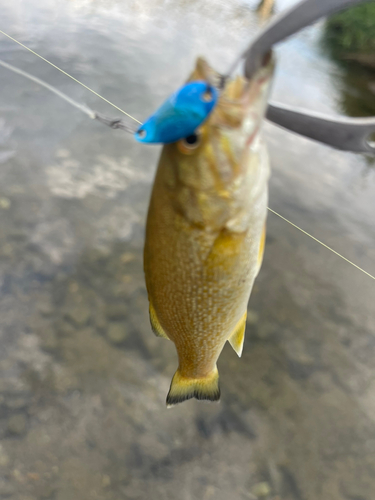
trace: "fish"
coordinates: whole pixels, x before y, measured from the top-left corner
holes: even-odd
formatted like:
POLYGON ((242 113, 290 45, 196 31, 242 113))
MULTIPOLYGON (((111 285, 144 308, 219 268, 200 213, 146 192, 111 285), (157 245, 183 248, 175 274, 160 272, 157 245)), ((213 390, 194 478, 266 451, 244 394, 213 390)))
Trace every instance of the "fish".
MULTIPOLYGON (((266 146, 261 135, 261 126, 265 113, 274 70, 274 57, 269 53, 260 68, 250 80, 239 76, 227 82, 212 113, 194 135, 163 147, 157 169, 150 199, 146 225, 144 253, 144 271, 148 296, 151 327, 155 335, 171 340, 175 344, 178 358, 178 368, 173 377, 166 401, 168 408, 189 399, 219 401, 220 395, 217 361, 227 340, 240 358, 243 348, 248 302, 254 281, 261 267, 265 243, 268 189, 270 170, 266 146)), ((213 81, 219 76, 204 59, 199 58, 189 80, 213 81)))
POLYGON ((209 81, 192 81, 184 85, 170 96, 139 128, 135 134, 136 140, 143 143, 173 143, 183 138, 191 135, 207 118, 214 108, 216 104, 218 96, 218 91, 209 81))

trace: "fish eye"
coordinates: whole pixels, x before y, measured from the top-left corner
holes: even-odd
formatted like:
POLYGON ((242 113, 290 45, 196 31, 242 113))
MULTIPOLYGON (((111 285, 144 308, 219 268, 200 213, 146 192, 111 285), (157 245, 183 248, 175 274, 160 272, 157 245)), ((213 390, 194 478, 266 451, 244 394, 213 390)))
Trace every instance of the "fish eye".
POLYGON ((180 151, 185 154, 192 154, 194 151, 199 145, 201 141, 200 138, 200 134, 196 132, 180 140, 177 144, 180 151))
POLYGON ((137 131, 137 135, 141 138, 145 138, 147 134, 147 131, 144 129, 140 129, 137 131))
POLYGON ((202 100, 206 102, 211 102, 213 99, 214 98, 213 93, 211 88, 207 86, 207 87, 205 91, 202 95, 202 100))
POLYGON ((199 139, 198 134, 194 133, 190 135, 183 139, 189 147, 192 147, 196 145, 199 141, 199 139))

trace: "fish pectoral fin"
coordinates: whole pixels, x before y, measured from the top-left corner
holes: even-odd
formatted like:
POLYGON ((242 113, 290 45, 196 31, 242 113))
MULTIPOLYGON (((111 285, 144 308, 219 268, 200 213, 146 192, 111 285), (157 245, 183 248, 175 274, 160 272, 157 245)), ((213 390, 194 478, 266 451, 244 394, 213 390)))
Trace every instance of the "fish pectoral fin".
POLYGON ((151 302, 150 301, 149 310, 149 314, 151 326, 152 330, 157 337, 161 337, 169 340, 169 338, 160 324, 159 320, 158 320, 156 312, 151 302))
POLYGON ((240 358, 242 354, 245 332, 246 325, 247 311, 245 313, 237 324, 233 332, 228 340, 230 344, 240 358))
POLYGON ((215 365, 215 369, 204 377, 196 378, 190 378, 182 375, 179 369, 176 372, 172 380, 166 402, 168 408, 170 408, 189 399, 194 398, 200 400, 215 401, 219 401, 220 397, 219 378, 218 371, 215 365))

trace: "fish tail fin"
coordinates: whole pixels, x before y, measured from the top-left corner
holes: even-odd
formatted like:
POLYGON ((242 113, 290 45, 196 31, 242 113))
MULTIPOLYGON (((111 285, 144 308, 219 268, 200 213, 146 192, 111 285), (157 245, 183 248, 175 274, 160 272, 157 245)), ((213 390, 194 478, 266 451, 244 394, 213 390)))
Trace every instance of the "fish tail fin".
POLYGON ((199 400, 219 401, 220 397, 219 378, 218 371, 215 365, 214 370, 204 377, 200 378, 191 378, 185 377, 181 374, 179 368, 173 377, 168 395, 166 401, 168 409, 169 408, 177 404, 192 398, 195 398, 199 400))

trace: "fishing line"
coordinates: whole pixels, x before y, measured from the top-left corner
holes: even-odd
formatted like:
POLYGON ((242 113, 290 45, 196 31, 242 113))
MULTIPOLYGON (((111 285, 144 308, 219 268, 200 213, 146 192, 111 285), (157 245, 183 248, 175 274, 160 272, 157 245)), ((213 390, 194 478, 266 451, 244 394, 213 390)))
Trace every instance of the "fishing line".
POLYGON ((105 98, 68 73, 54 64, 25 45, 9 35, 0 29, 0 33, 1 33, 13 41, 32 53, 55 68, 88 90, 121 112, 138 123, 143 124, 138 120, 137 119, 120 108, 105 98))
MULTIPOLYGON (((54 87, 36 77, 25 72, 3 61, 0 61, 0 65, 1 65, 43 86, 85 113, 92 119, 97 119, 112 128, 119 128, 131 132, 135 132, 120 120, 107 118, 99 114, 87 107, 75 101, 54 87)), ((42 56, 1 30, 0 33, 1 33, 13 41, 29 51, 81 85, 82 86, 124 114, 138 123, 142 124, 141 122, 87 86, 68 73, 63 70, 42 56)), ((300 231, 356 268, 371 278, 375 280, 375 277, 333 249, 298 226, 267 206, 268 210, 300 231)))
POLYGON ((95 112, 83 105, 75 101, 68 96, 49 84, 30 74, 25 72, 24 71, 9 64, 4 61, 0 60, 0 65, 8 69, 25 77, 46 88, 60 97, 89 116, 91 119, 95 119, 95 112))
POLYGON ((0 60, 0 65, 11 71, 16 73, 46 88, 61 98, 87 115, 92 119, 95 119, 108 126, 113 129, 121 129, 129 133, 133 134, 137 131, 128 125, 120 119, 115 119, 106 117, 103 115, 74 100, 56 88, 44 81, 4 61, 0 60))
POLYGON ((375 280, 375 277, 354 263, 333 249, 301 228, 284 217, 275 211, 268 207, 268 210, 282 219, 303 233, 311 238, 315 241, 341 258, 350 264, 370 277, 375 280))

